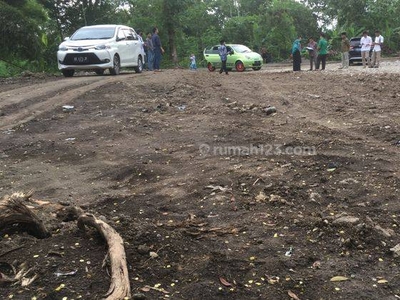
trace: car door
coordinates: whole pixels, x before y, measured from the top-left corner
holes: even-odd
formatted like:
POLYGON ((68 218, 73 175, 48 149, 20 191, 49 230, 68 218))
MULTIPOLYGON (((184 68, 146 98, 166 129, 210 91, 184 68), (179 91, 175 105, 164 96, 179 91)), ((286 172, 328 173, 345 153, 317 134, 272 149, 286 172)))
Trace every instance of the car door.
POLYGON ((129 60, 129 55, 131 55, 129 52, 129 46, 128 41, 122 28, 118 28, 116 40, 118 52, 120 59, 121 66, 125 66, 129 60))
POLYGON ((227 68, 234 68, 235 66, 235 55, 229 54, 232 53, 232 51, 234 51, 232 47, 231 46, 227 46, 228 55, 227 58, 227 68))
POLYGON ((214 46, 204 50, 204 58, 206 59, 207 63, 211 63, 214 67, 217 67, 220 62, 219 52, 218 50, 218 46, 214 46))
POLYGON ((124 32, 127 38, 127 42, 129 54, 128 56, 127 63, 128 66, 136 66, 137 64, 138 58, 141 53, 143 58, 142 50, 143 52, 143 43, 140 39, 136 32, 131 28, 123 28, 124 32))

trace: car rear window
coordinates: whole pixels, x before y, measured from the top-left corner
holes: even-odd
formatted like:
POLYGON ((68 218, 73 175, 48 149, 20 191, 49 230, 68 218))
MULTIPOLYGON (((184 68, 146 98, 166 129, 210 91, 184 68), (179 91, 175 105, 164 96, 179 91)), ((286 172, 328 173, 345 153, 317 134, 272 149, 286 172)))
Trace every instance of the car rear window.
POLYGON ((353 40, 354 39, 350 40, 350 46, 353 47, 358 47, 360 44, 360 39, 355 39, 353 40))
POLYGON ((220 47, 218 46, 212 46, 212 47, 205 49, 205 53, 208 54, 219 54, 218 48, 220 47))
POLYGON ((93 28, 82 28, 77 31, 72 35, 70 39, 73 40, 86 40, 109 39, 113 37, 114 36, 115 28, 113 27, 101 27, 95 28, 91 27, 93 28))

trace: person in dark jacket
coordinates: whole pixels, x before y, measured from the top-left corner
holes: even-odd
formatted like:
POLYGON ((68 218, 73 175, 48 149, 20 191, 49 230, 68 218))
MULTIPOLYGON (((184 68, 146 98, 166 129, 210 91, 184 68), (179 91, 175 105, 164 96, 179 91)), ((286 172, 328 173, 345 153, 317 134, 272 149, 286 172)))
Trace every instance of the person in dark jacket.
POLYGON ((149 71, 153 71, 154 61, 154 49, 152 41, 152 34, 150 33, 149 32, 146 39, 147 49, 147 63, 148 69, 149 71))
POLYGON ((228 75, 227 67, 226 67, 228 51, 224 40, 221 40, 220 43, 220 45, 218 49, 220 58, 221 58, 221 68, 219 73, 221 74, 221 73, 225 72, 226 75, 228 75))
POLYGON ((160 66, 162 54, 164 53, 164 49, 163 49, 159 35, 158 36, 159 31, 157 27, 154 27, 153 30, 152 41, 154 49, 154 70, 155 72, 159 72, 161 71, 160 66))

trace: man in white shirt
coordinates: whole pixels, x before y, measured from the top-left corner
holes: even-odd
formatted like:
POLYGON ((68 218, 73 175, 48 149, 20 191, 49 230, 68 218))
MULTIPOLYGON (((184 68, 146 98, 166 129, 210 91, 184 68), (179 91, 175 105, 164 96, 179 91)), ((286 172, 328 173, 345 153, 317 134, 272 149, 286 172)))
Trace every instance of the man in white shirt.
POLYGON ((380 31, 376 29, 375 34, 375 39, 373 45, 374 46, 372 56, 372 62, 371 67, 378 68, 380 63, 382 46, 384 40, 383 36, 380 35, 380 31))
POLYGON ((369 55, 372 44, 372 38, 369 36, 367 31, 365 31, 364 30, 363 35, 360 40, 361 50, 361 52, 363 67, 366 68, 366 64, 370 65, 370 55, 369 55))

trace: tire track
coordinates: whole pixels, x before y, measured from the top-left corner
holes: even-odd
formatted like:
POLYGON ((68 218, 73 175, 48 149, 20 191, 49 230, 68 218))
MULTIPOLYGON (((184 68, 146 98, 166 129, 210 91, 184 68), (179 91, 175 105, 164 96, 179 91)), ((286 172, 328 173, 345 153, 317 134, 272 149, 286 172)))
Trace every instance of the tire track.
MULTIPOLYGON (((95 89, 107 84, 123 80, 120 76, 114 76, 112 77, 96 77, 74 78, 59 82, 50 82, 39 85, 33 91, 32 86, 28 86, 0 93, 0 109, 6 106, 21 103, 37 97, 41 97, 46 98, 46 95, 71 87, 71 89, 37 103, 27 106, 19 110, 12 114, 3 116, 0 117, 0 130, 4 131, 27 122, 46 112, 53 110, 61 104, 76 98, 91 90, 95 89), (86 83, 88 85, 81 86, 86 83), (79 88, 75 85, 80 85, 79 88)), ((135 75, 128 75, 124 76, 124 80, 135 75)))
POLYGON ((5 91, 0 93, 0 109, 10 105, 17 104, 32 98, 42 97, 52 92, 56 92, 63 89, 76 85, 81 85, 98 81, 104 79, 99 77, 94 77, 80 78, 76 77, 76 78, 67 79, 62 81, 52 81, 37 85, 30 85, 19 88, 14 89, 5 91))

